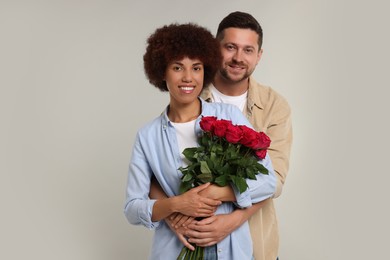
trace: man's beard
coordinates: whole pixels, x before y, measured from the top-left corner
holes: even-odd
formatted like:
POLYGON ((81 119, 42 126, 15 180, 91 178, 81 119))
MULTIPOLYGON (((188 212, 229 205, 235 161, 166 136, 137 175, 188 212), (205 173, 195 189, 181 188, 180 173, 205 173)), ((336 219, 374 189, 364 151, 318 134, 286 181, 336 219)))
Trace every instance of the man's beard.
MULTIPOLYGON (((248 71, 247 67, 246 66, 246 71, 244 75, 241 78, 237 79, 233 79, 230 77, 228 72, 226 68, 224 67, 222 68, 221 68, 219 72, 224 80, 225 81, 231 83, 238 83, 245 80, 249 78, 252 73, 252 71, 248 71)), ((237 65, 237 63, 232 63, 235 65, 237 65)), ((229 64, 228 65, 229 67, 229 64)))

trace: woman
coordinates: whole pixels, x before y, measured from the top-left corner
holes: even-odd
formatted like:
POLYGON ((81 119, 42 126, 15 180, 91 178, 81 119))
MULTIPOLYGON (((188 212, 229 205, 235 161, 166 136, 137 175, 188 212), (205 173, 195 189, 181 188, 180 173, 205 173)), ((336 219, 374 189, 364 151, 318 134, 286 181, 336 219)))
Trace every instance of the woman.
MULTIPOLYGON (((235 205, 231 202, 221 202, 222 198, 209 198, 201 196, 201 192, 208 188, 209 183, 195 188, 183 194, 179 194, 179 189, 181 173, 178 168, 187 165, 181 152, 187 147, 197 146, 197 137, 201 132, 199 121, 202 116, 215 116, 221 119, 231 120, 233 124, 244 124, 249 126, 248 121, 236 107, 229 105, 217 103, 209 104, 198 97, 203 87, 210 83, 221 62, 219 44, 209 31, 194 24, 173 24, 158 29, 148 38, 148 44, 144 58, 145 73, 150 83, 162 91, 168 91, 170 98, 169 104, 164 113, 138 131, 134 145, 128 174, 127 195, 125 210, 125 214, 129 222, 136 225, 143 225, 155 231, 150 259, 176 259, 182 249, 183 245, 163 220, 175 213, 193 217, 206 217, 216 214, 230 213, 236 205, 240 207, 249 207, 254 202, 260 201, 272 196, 275 188, 275 176, 268 156, 262 161, 263 165, 269 169, 269 175, 259 174, 256 181, 248 181, 249 189, 242 193, 235 193, 235 205), (150 183, 152 178, 156 179, 168 197, 156 200, 149 198, 150 183)), ((223 259, 252 259, 252 245, 248 225, 245 223, 215 246, 205 248, 205 259, 217 259, 218 255, 223 259)))

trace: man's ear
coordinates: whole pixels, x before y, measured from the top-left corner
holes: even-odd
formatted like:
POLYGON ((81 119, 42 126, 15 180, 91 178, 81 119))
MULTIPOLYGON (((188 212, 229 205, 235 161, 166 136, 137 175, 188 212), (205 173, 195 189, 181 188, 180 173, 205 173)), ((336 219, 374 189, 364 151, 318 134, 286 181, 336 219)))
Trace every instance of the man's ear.
POLYGON ((258 64, 258 62, 259 62, 261 58, 263 53, 263 49, 260 49, 257 56, 257 60, 256 64, 258 64))

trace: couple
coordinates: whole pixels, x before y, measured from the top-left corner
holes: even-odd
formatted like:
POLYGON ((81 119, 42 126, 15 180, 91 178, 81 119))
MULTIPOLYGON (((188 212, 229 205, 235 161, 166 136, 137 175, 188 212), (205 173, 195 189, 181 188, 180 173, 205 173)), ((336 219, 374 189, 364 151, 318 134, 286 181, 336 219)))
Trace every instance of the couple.
POLYGON ((159 28, 149 38, 144 60, 145 73, 151 83, 162 91, 169 91, 170 102, 163 114, 139 130, 133 148, 129 171, 125 209, 125 214, 130 223, 143 225, 156 230, 152 246, 151 259, 176 259, 183 245, 193 250, 191 243, 205 247, 205 259, 251 259, 272 260, 277 259, 278 247, 278 233, 276 217, 272 199, 279 196, 287 174, 289 155, 292 138, 289 106, 285 100, 270 88, 257 83, 250 77, 261 57, 262 30, 258 22, 249 14, 241 12, 234 12, 225 17, 219 25, 216 40, 207 29, 194 24, 172 25, 159 28), (223 187, 207 184, 195 188, 183 194, 178 194, 181 173, 178 169, 186 164, 181 152, 187 147, 197 146, 197 134, 200 133, 199 123, 201 116, 215 116, 222 119, 230 120, 235 124, 244 124, 266 133, 272 140, 268 156, 259 162, 269 169, 269 175, 258 174, 255 181, 248 180, 249 189, 243 193, 236 193, 232 187, 223 187), (202 221, 196 221, 194 217, 203 217, 202 221))

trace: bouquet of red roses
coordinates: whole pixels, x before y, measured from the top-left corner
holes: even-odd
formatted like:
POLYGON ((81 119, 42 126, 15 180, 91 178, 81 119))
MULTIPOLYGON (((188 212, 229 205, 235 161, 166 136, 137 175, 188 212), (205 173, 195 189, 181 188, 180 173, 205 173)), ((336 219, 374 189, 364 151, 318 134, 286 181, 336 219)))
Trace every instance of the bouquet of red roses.
POLYGON ((209 182, 222 186, 233 183, 241 193, 247 189, 246 179, 255 179, 258 173, 268 174, 268 170, 263 165, 258 162, 259 159, 264 159, 271 141, 267 135, 263 132, 258 132, 244 125, 233 125, 231 121, 222 119, 218 120, 215 116, 206 116, 201 119, 200 126, 204 133, 199 139, 199 147, 186 148, 183 152, 184 155, 190 162, 189 166, 178 168, 183 174, 180 188, 180 192, 184 192, 194 187, 209 182))
MULTIPOLYGON (((222 119, 218 120, 215 116, 206 116, 201 119, 200 126, 204 133, 199 139, 199 147, 186 148, 183 152, 185 158, 189 160, 190 164, 185 168, 181 167, 179 169, 182 173, 182 181, 180 187, 180 192, 185 192, 196 186, 209 182, 220 186, 224 186, 233 183, 240 192, 244 192, 248 187, 245 179, 251 179, 255 180, 257 173, 268 174, 268 170, 261 164, 257 161, 266 157, 267 150, 270 145, 270 139, 265 133, 256 131, 244 125, 233 125, 231 121, 222 119)), ((184 247, 177 259, 203 259, 203 248, 196 246, 194 252, 184 247)))

